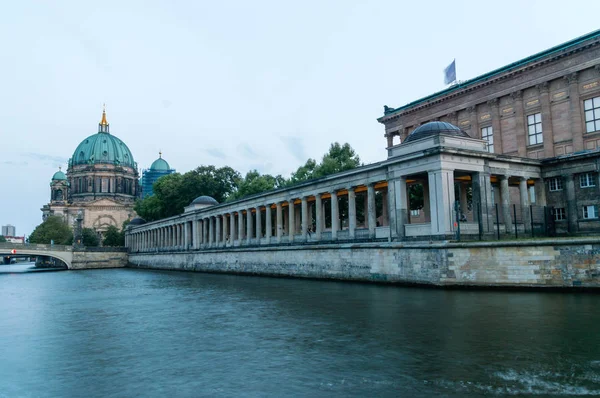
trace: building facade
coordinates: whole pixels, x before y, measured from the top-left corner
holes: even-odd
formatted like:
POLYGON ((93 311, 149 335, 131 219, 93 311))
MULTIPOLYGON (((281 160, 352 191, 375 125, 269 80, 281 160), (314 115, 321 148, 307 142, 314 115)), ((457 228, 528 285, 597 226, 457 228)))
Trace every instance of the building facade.
POLYGON ((143 170, 142 175, 141 187, 142 197, 143 198, 153 195, 153 184, 161 177, 175 172, 175 169, 172 169, 167 161, 162 158, 162 152, 159 152, 159 158, 154 161, 149 169, 143 170))
POLYGON ((2 226, 2 236, 9 237, 15 237, 16 235, 16 229, 13 225, 7 224, 9 225, 2 226))
MULTIPOLYGON (((384 125, 388 149, 391 153, 419 126, 432 121, 443 121, 456 125, 471 137, 485 140, 488 153, 497 154, 499 159, 508 157, 539 160, 542 181, 536 197, 534 190, 529 196, 529 202, 540 205, 551 205, 554 209, 554 219, 561 230, 575 233, 581 230, 596 230, 598 226, 598 201, 600 189, 598 152, 600 148, 600 31, 596 31, 565 43, 426 97, 397 108, 384 107, 384 115, 377 120, 384 125)), ((519 179, 512 175, 505 175, 512 200, 519 202, 519 179)), ((492 191, 497 193, 505 182, 492 175, 492 191)), ((527 184, 532 187, 533 183, 529 177, 527 184)), ((496 204, 502 200, 496 194, 496 204)), ((418 217, 418 210, 413 211, 418 217)))
POLYGON ((121 228, 124 221, 130 220, 135 214, 133 209, 134 201, 139 195, 139 176, 136 163, 131 152, 125 143, 110 133, 110 127, 104 110, 97 134, 87 137, 78 145, 69 161, 66 175, 60 169, 53 176, 50 183, 50 202, 42 207, 43 219, 51 215, 61 216, 72 228, 80 218, 84 228, 91 228, 101 234, 110 226, 121 228))

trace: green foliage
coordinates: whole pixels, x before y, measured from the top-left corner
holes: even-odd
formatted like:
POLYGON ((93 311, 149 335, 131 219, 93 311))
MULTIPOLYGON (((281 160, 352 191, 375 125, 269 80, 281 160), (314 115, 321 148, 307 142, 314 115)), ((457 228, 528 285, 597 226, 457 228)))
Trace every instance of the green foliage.
POLYGON ((38 225, 29 237, 29 243, 45 244, 49 244, 54 240, 54 244, 69 245, 73 243, 73 233, 68 225, 63 221, 62 217, 56 216, 48 216, 45 221, 38 225))
POLYGON ((6 242, 6 238, 4 236, 0 235, 0 243, 2 243, 6 242))
POLYGON ((136 203, 134 208, 137 214, 147 221, 151 221, 183 213, 184 206, 188 206, 196 197, 204 195, 211 196, 220 203, 225 201, 236 192, 241 177, 240 173, 229 167, 216 168, 215 166, 201 166, 184 174, 175 173, 159 178, 153 185, 154 194, 136 203))
POLYGON ((104 235, 103 246, 125 246, 124 238, 124 234, 117 227, 110 225, 104 235))
POLYGON ((268 174, 262 175, 256 170, 253 170, 248 172, 243 179, 239 180, 237 190, 229 198, 229 200, 234 200, 282 187, 286 185, 286 180, 280 175, 274 177, 268 174))
POLYGON ((423 208, 424 204, 424 194, 423 189, 424 189, 422 184, 411 184, 408 189, 409 201, 409 205, 411 210, 418 210, 423 208))
POLYGON ((98 234, 93 229, 89 228, 83 228, 82 231, 82 242, 84 246, 90 247, 94 247, 98 246, 100 242, 98 236, 98 234))
POLYGON ((321 162, 317 164, 316 160, 312 159, 308 159, 305 165, 298 168, 296 172, 293 172, 289 183, 290 185, 317 178, 323 177, 328 175, 355 168, 360 166, 360 158, 347 142, 341 146, 337 141, 330 146, 329 150, 323 157, 321 162))

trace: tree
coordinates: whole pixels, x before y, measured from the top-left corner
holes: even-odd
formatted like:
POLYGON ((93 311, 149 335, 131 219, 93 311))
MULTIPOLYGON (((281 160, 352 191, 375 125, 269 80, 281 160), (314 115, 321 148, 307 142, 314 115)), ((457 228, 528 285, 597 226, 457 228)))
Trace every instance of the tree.
POLYGON ((35 228, 29 238, 29 243, 50 244, 53 240, 54 244, 69 245, 73 243, 73 233, 71 229, 63 219, 61 216, 48 216, 42 223, 35 228))
POLYGON ((116 226, 110 225, 104 235, 103 246, 124 246, 124 235, 116 226))
POLYGON ((323 156, 322 160, 319 164, 313 159, 308 159, 305 165, 298 168, 296 172, 293 172, 290 181, 290 185, 329 175, 358 167, 360 164, 360 158, 348 143, 341 145, 337 142, 331 144, 328 152, 323 156))
POLYGON ((90 228, 83 228, 82 231, 82 242, 84 246, 90 247, 94 247, 98 246, 100 242, 97 234, 96 231, 90 228))
POLYGON ((0 243, 2 243, 6 242, 6 238, 4 236, 0 235, 0 243))
POLYGON ((230 167, 217 168, 214 166, 201 166, 184 174, 175 173, 159 178, 153 185, 154 195, 137 202, 134 208, 137 214, 147 221, 151 221, 180 214, 196 197, 204 195, 210 196, 221 203, 225 201, 237 191, 238 184, 241 179, 241 174, 230 167))
POLYGON ((237 190, 229 198, 229 200, 234 200, 272 190, 286 185, 285 179, 280 175, 274 177, 268 174, 262 175, 256 170, 252 170, 247 173, 245 177, 238 182, 237 190))

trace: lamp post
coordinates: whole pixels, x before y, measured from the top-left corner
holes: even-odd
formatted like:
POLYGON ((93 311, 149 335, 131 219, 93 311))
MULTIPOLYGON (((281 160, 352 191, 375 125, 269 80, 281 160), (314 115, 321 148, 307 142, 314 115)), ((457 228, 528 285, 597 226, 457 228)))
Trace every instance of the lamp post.
POLYGON ((81 210, 77 213, 76 222, 75 234, 74 239, 73 246, 77 248, 82 248, 84 247, 82 239, 82 229, 83 213, 81 210))

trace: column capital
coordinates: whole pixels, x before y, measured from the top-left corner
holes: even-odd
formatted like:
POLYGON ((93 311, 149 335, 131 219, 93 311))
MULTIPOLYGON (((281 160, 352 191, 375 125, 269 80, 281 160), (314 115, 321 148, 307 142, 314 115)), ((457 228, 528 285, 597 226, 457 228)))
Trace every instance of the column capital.
POLYGON ((493 99, 487 101, 487 105, 493 108, 494 106, 495 108, 498 104, 498 100, 497 98, 493 98, 493 99))
POLYGON ((512 92, 510 95, 514 102, 515 101, 521 101, 522 99, 522 90, 519 90, 512 92))
POLYGON ((447 114, 447 116, 448 118, 453 119, 457 117, 458 113, 455 111, 453 111, 447 114))
POLYGON ((540 94, 548 94, 549 90, 549 83, 547 82, 543 82, 537 85, 536 86, 540 94))
POLYGON ((476 113, 477 109, 476 106, 471 106, 467 108, 467 111, 471 114, 472 114, 476 113))
POLYGON ((329 195, 335 196, 333 195, 337 196, 338 195, 337 190, 333 190, 329 192, 331 194, 329 195))
POLYGON ((578 72, 574 72, 564 76, 564 78, 568 84, 577 84, 578 82, 578 72))
POLYGON ((562 176, 564 177, 566 181, 574 181, 574 175, 572 174, 567 174, 562 176))

